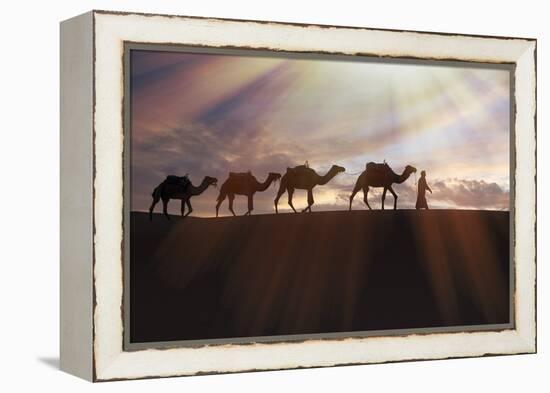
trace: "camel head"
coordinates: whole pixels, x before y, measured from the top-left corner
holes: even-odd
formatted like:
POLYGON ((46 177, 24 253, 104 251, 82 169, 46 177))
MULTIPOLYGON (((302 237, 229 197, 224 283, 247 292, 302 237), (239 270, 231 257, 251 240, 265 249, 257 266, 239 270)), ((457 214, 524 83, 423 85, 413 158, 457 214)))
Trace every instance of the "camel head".
POLYGON ((204 181, 208 186, 213 185, 213 186, 217 186, 217 182, 218 182, 217 178, 212 177, 208 176, 207 175, 204 179, 204 181))
POLYGON ((334 172, 336 174, 340 173, 345 172, 345 168, 341 166, 336 165, 332 165, 331 170, 330 168, 329 172, 334 172))
POLYGON ((405 168, 405 173, 409 174, 414 173, 418 172, 417 171, 417 169, 415 167, 408 165, 405 168))
POLYGON ((324 175, 323 176, 319 176, 317 183, 319 185, 323 185, 330 181, 332 179, 337 175, 345 171, 345 168, 337 165, 332 165, 332 166, 328 172, 324 175))
POLYGON ((281 174, 279 173, 270 172, 268 176, 268 178, 274 181, 278 181, 281 177, 281 174))

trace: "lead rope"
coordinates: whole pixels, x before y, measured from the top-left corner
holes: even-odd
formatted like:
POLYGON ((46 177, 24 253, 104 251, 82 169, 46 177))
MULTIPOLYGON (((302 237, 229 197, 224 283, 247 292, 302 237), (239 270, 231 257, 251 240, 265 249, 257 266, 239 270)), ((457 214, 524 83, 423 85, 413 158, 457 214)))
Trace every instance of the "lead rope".
POLYGON ((356 176, 362 173, 364 171, 359 171, 361 172, 352 173, 348 173, 344 172, 343 174, 349 176, 356 176))

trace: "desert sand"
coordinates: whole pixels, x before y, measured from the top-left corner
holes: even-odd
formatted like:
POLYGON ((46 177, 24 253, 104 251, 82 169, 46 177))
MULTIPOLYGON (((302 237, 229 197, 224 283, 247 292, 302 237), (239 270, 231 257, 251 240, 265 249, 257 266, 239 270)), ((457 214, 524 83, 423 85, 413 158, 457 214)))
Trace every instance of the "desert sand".
POLYGON ((509 323, 509 212, 454 210, 387 210, 383 211, 339 211, 219 218, 173 217, 169 221, 157 214, 151 223, 145 213, 131 212, 131 261, 130 266, 131 342, 146 342, 322 333, 509 323))

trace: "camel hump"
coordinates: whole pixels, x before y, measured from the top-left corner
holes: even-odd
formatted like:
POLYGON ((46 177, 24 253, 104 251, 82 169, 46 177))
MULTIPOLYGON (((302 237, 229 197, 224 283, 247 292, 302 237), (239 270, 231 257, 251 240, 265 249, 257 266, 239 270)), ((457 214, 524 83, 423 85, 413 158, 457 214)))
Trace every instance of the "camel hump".
POLYGON ((248 172, 229 172, 229 176, 231 177, 244 178, 248 177, 252 177, 252 175, 251 171, 246 171, 248 172))
POLYGON ((379 173, 377 172, 383 173, 387 172, 388 168, 389 170, 389 166, 386 162, 382 163, 368 162, 366 165, 366 170, 370 172, 374 172, 379 173))
POLYGON ((295 180, 300 179, 305 180, 309 179, 317 173, 312 169, 304 165, 300 165, 292 168, 287 168, 287 172, 286 175, 291 177, 295 179, 295 180))
POLYGON ((305 172, 309 170, 312 171, 312 169, 307 165, 297 165, 299 166, 291 167, 287 168, 287 172, 299 172, 297 173, 305 172))
POLYGON ((169 175, 166 177, 165 182, 167 184, 179 185, 186 186, 190 183, 190 181, 187 174, 183 176, 169 175))
POLYGON ((170 175, 166 176, 165 180, 153 191, 153 197, 156 193, 160 192, 165 185, 177 186, 179 191, 185 191, 191 183, 189 179, 187 174, 183 176, 170 175))

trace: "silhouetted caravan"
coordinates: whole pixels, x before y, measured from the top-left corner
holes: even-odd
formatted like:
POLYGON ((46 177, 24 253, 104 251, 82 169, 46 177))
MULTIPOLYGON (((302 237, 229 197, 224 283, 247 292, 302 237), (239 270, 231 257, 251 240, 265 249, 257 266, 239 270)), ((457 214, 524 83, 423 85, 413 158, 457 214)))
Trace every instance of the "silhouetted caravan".
POLYGON ((219 209, 220 206, 227 196, 229 203, 229 210, 234 216, 236 215, 233 209, 233 204, 235 195, 243 195, 248 197, 248 210, 244 215, 250 215, 253 209, 253 197, 256 192, 263 192, 275 181, 281 178, 281 174, 271 172, 263 183, 261 183, 253 176, 251 172, 238 173, 234 172, 230 172, 227 180, 222 185, 217 199, 216 212, 216 217, 218 217, 219 209))
POLYGON ((281 179, 280 187, 274 202, 276 213, 278 213, 278 202, 282 194, 286 191, 288 194, 288 203, 294 212, 297 213, 292 203, 293 195, 295 189, 300 189, 307 190, 308 205, 302 212, 308 211, 311 212, 311 207, 314 203, 313 192, 313 188, 317 185, 324 185, 326 184, 339 173, 344 172, 345 168, 334 164, 324 176, 319 175, 307 165, 301 165, 293 168, 287 168, 287 171, 281 179))
POLYGON ((181 215, 184 217, 189 215, 193 210, 190 201, 190 197, 202 194, 210 185, 217 185, 217 179, 212 177, 206 176, 199 186, 194 186, 188 178, 187 175, 182 177, 170 175, 155 188, 152 194, 153 200, 149 210, 149 219, 152 220, 152 214, 155 206, 161 199, 163 203, 163 212, 167 219, 170 219, 167 210, 168 203, 170 199, 177 199, 181 200, 181 215), (189 212, 185 213, 185 206, 186 204, 189 212))
POLYGON ((411 174, 417 171, 413 166, 407 165, 401 175, 396 174, 387 163, 378 163, 370 162, 366 164, 366 170, 359 175, 352 193, 349 199, 349 210, 352 211, 352 202, 354 197, 359 190, 363 190, 364 202, 370 210, 371 208, 368 202, 368 195, 369 187, 383 188, 382 199, 382 211, 384 208, 384 204, 387 190, 389 190, 394 197, 394 211, 397 207, 397 201, 398 197, 392 187, 392 183, 400 184, 407 180, 411 174))

